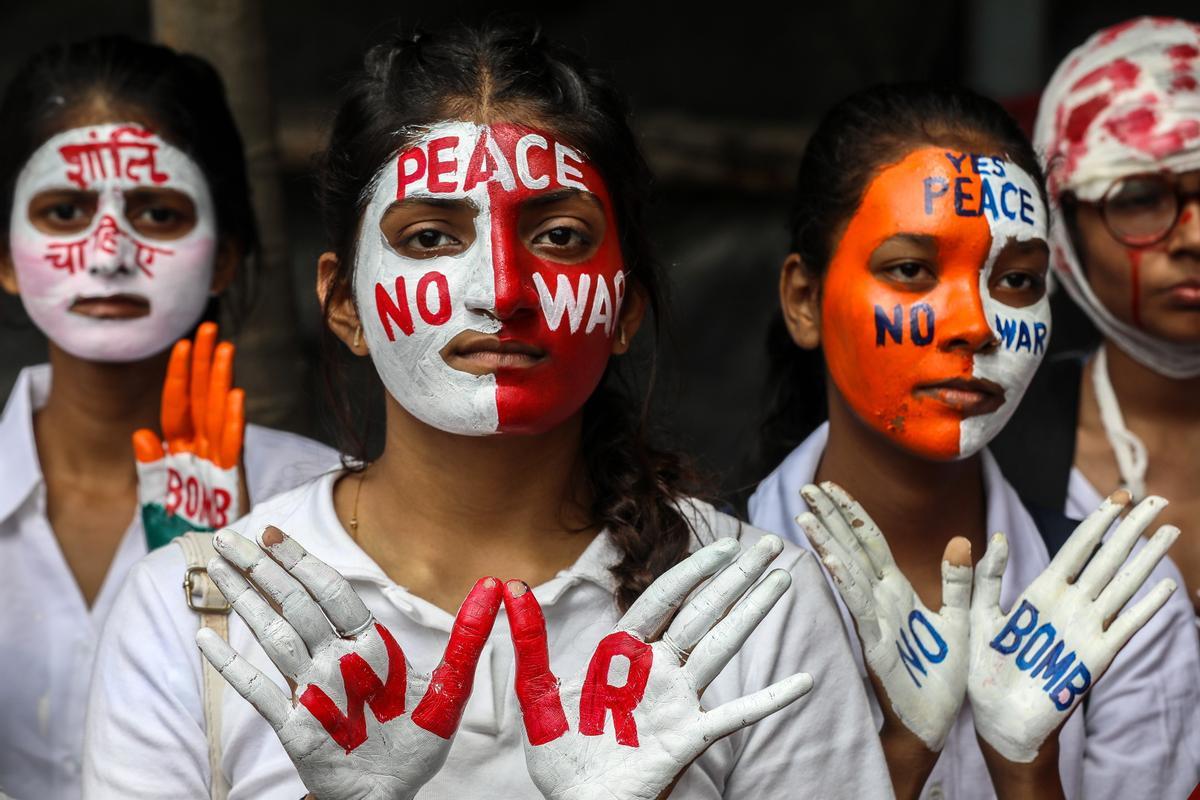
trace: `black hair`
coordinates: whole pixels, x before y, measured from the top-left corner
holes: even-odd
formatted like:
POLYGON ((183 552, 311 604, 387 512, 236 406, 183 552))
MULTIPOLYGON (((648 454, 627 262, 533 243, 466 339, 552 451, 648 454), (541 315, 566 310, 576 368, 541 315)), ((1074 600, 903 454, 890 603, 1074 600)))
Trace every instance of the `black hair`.
MULTIPOLYGON (((854 215, 872 178, 882 166, 899 161, 914 148, 928 144, 954 147, 1000 156, 1016 164, 1035 179, 1045 205, 1046 197, 1043 174, 1033 147, 1012 117, 996 102, 961 86, 915 82, 877 85, 850 95, 827 112, 808 141, 799 169, 790 220, 791 252, 800 256, 805 269, 818 278, 824 274, 849 219, 854 215)), ((780 312, 769 327, 767 345, 770 363, 767 397, 772 399, 761 432, 759 460, 762 471, 771 469, 826 417, 825 370, 820 350, 804 350, 792 342, 780 312)))
MULTIPOLYGON (((363 72, 351 82, 335 118, 327 151, 322 158, 318 193, 338 267, 327 297, 334 299, 352 297, 354 248, 371 181, 381 166, 404 146, 411 131, 448 119, 508 120, 545 128, 582 151, 604 179, 611 198, 626 272, 647 298, 656 326, 664 314, 662 281, 647 238, 643 216, 652 178, 629 127, 625 100, 604 76, 536 30, 490 23, 477 27, 454 27, 440 33, 399 36, 367 52, 363 72)), ((688 491, 692 473, 679 456, 652 447, 645 436, 646 403, 639 408, 606 377, 583 407, 583 469, 592 494, 591 523, 606 528, 622 559, 612 570, 617 583, 616 602, 624 609, 659 575, 688 553, 691 530, 675 502, 688 491)), ((326 384, 338 422, 348 469, 366 462, 369 433, 353 409, 340 363, 326 352, 326 384)), ((326 345, 337 348, 326 324, 326 345)), ((326 321, 334 303, 326 300, 326 321)))
MULTIPOLYGON (((251 201, 242 141, 226 99, 223 83, 214 68, 201 58, 123 36, 104 36, 71 43, 54 43, 33 54, 10 81, 0 103, 0 231, 7 243, 15 183, 26 161, 48 138, 75 125, 74 118, 91 101, 101 102, 118 111, 127 111, 145 118, 160 135, 188 154, 201 168, 212 194, 220 237, 235 242, 252 264, 258 247, 257 227, 251 201)), ((243 263, 228 294, 234 320, 251 302, 252 274, 243 263)))

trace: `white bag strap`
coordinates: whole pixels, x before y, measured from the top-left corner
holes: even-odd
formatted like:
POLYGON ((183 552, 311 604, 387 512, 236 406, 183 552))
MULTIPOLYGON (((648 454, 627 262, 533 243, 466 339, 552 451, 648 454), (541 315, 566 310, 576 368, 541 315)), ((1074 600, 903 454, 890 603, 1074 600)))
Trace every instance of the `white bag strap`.
MULTIPOLYGON (((207 563, 217 555, 213 543, 213 533, 188 532, 174 539, 184 552, 187 565, 183 585, 188 607, 199 614, 201 627, 208 627, 228 642, 228 616, 231 608, 207 573, 207 563)), ((203 656, 199 656, 202 664, 203 686, 203 702, 210 769, 210 800, 227 800, 229 787, 221 766, 222 693, 225 681, 203 656)))

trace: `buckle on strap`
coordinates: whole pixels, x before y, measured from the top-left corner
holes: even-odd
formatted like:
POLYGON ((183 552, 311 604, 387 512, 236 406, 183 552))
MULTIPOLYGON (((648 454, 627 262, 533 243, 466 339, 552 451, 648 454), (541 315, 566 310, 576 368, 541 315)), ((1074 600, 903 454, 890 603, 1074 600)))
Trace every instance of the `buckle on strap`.
POLYGON ((232 606, 222 596, 221 605, 203 605, 203 591, 201 591, 201 603, 197 603, 194 599, 197 590, 196 575, 202 575, 207 577, 207 568, 199 566, 191 566, 186 569, 183 585, 188 608, 196 612, 229 615, 232 606))

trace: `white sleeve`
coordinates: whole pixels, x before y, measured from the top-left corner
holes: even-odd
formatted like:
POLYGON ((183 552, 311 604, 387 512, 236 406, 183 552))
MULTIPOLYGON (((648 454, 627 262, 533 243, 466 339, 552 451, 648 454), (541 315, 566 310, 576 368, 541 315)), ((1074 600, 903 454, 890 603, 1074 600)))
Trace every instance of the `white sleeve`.
POLYGON ((1163 608, 1133 637, 1094 686, 1084 708, 1086 733, 1083 798, 1094 799, 1139 797, 1186 798, 1200 780, 1200 648, 1192 609, 1181 574, 1169 559, 1164 559, 1143 587, 1126 606, 1126 611, 1165 576, 1173 578, 1179 587, 1163 608))
POLYGON ((86 800, 160 800, 164 798, 206 798, 209 794, 209 768, 200 685, 200 656, 193 639, 199 618, 187 608, 182 589, 185 559, 179 546, 165 546, 142 559, 131 570, 102 631, 93 671, 86 722, 83 761, 83 794, 86 800))
MULTIPOLYGON (((780 559, 793 577, 792 589, 760 625, 741 652, 704 695, 705 708, 767 686, 797 672, 811 673, 815 688, 799 701, 718 743, 729 755, 731 767, 725 776, 708 775, 693 767, 680 782, 681 789, 691 780, 716 785, 729 800, 799 796, 826 798, 892 798, 892 785, 862 681, 850 649, 843 622, 820 568, 811 553, 790 546, 780 559)), ((686 790, 675 792, 675 796, 692 797, 686 790)))

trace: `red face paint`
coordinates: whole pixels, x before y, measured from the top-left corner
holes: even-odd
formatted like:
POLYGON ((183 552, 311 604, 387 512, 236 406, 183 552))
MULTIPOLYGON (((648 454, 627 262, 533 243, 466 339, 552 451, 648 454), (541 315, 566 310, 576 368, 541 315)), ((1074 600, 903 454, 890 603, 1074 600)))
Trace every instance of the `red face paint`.
POLYGON ((599 382, 607 363, 626 286, 616 219, 604 180, 583 154, 546 132, 510 124, 482 126, 464 122, 439 123, 384 170, 366 215, 355 279, 356 299, 365 312, 364 331, 372 357, 389 392, 413 415, 440 429, 474 435, 498 432, 533 434, 548 431, 578 411, 599 382), (461 253, 425 259, 406 257, 383 243, 374 227, 395 201, 417 203, 426 198, 437 202, 460 201, 476 210, 474 240, 461 253), (452 368, 440 355, 455 336, 470 331, 496 336, 503 345, 523 346, 542 355, 534 365, 500 366, 481 376, 452 368), (521 229, 543 209, 564 201, 589 204, 589 213, 562 211, 565 225, 536 233, 521 229), (592 217, 591 242, 568 252, 537 242, 551 230, 576 231, 583 216, 592 217))

